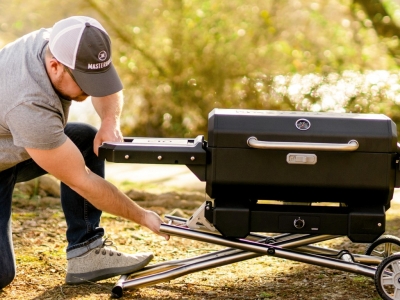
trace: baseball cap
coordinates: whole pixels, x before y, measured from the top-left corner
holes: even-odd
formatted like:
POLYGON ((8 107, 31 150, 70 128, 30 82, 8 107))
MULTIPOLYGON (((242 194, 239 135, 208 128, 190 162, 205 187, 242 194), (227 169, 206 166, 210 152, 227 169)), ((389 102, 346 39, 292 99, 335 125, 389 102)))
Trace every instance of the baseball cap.
POLYGON ((55 58, 70 69, 76 82, 83 91, 90 96, 101 97, 109 95, 121 91, 123 87, 120 79, 112 63, 111 56, 111 41, 106 31, 98 21, 92 18, 83 16, 73 16, 55 23, 50 34, 49 41, 49 48, 55 58))

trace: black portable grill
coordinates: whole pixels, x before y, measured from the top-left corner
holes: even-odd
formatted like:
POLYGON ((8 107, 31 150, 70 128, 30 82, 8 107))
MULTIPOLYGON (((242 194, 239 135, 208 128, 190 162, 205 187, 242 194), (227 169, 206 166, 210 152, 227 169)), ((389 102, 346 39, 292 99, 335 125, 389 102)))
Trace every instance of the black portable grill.
MULTIPOLYGON (((233 255, 235 262, 244 258, 236 253, 240 249, 246 253, 245 259, 254 257, 255 253, 273 255, 354 272, 369 276, 377 276, 374 268, 370 269, 365 264, 379 265, 383 258, 363 257, 344 262, 343 257, 333 250, 339 257, 331 263, 332 252, 326 258, 325 251, 308 244, 339 236, 348 236, 352 242, 371 243, 375 248, 377 239, 385 232, 385 212, 390 206, 394 188, 400 186, 396 125, 387 116, 372 114, 351 114, 215 109, 209 115, 207 142, 202 135, 192 139, 180 138, 126 138, 123 143, 104 143, 99 150, 99 156, 108 161, 122 163, 184 164, 202 181, 206 181, 206 192, 213 201, 206 201, 188 221, 169 217, 170 224, 161 225, 161 230, 168 233, 236 248, 233 255), (274 238, 254 234, 254 232, 285 233, 274 238), (284 248, 294 248, 305 256, 300 258, 284 248), (188 230, 175 225, 188 224, 188 230), (362 270, 353 270, 358 262, 362 270), (261 239, 264 243, 254 242, 261 239)), ((124 286, 136 287, 160 282, 154 275, 145 275, 128 282, 124 276, 114 290, 117 296, 124 286)), ((217 257, 212 257, 210 264, 214 268, 217 257)), ((385 269, 379 276, 388 276, 389 272, 385 269)), ((224 259, 218 265, 232 262, 224 259)), ((377 288, 385 290, 383 284, 377 288)))

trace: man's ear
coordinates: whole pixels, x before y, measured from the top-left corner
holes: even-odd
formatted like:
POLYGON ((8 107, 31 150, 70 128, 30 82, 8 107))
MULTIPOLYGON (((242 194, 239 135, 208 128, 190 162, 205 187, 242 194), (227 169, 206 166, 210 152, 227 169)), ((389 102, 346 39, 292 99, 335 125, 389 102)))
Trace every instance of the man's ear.
POLYGON ((64 71, 64 66, 55 58, 51 55, 46 55, 45 59, 46 71, 52 83, 57 82, 62 75, 62 74, 64 71))
POLYGON ((54 75, 58 77, 60 74, 64 72, 64 66, 58 61, 53 57, 51 57, 50 59, 49 57, 48 65, 50 70, 49 71, 54 75))

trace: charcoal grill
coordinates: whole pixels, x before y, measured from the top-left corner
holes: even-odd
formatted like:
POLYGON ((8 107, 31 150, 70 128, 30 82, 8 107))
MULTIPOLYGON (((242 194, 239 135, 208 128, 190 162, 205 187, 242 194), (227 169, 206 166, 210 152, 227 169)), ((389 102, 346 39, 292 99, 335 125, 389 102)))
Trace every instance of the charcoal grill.
POLYGON ((371 254, 377 245, 400 244, 400 240, 394 237, 380 237, 385 231, 385 214, 390 205, 394 189, 400 186, 399 155, 396 126, 391 119, 383 115, 372 114, 318 113, 254 110, 215 109, 209 114, 207 142, 202 135, 195 138, 157 138, 135 137, 127 138, 121 143, 104 143, 99 150, 99 158, 118 163, 184 164, 202 181, 206 181, 206 193, 210 198, 187 220, 167 216, 169 223, 161 225, 161 231, 169 234, 212 243, 229 247, 223 251, 186 260, 181 260, 150 266, 138 273, 122 276, 113 290, 114 295, 121 296, 123 288, 136 288, 178 277, 189 273, 264 255, 270 255, 352 272, 376 278, 378 293, 385 299, 400 299, 400 295, 391 297, 391 291, 386 291, 387 286, 400 288, 400 284, 391 282, 400 275, 400 267, 392 268, 400 257, 393 255, 386 257, 370 255, 356 255, 341 251, 316 247, 311 244, 341 236, 346 236, 354 243, 372 243, 369 250, 371 254), (269 236, 258 233, 274 233, 269 236))

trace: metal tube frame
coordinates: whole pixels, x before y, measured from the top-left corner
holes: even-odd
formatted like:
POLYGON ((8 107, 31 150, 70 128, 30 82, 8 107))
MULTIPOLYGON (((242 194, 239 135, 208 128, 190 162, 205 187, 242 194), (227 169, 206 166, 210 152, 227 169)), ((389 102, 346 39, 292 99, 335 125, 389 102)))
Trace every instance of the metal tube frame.
POLYGON ((250 234, 246 239, 228 239, 216 234, 169 224, 161 224, 160 231, 167 234, 228 247, 228 248, 214 252, 180 260, 173 260, 148 266, 137 272, 126 275, 122 275, 112 290, 112 296, 118 298, 122 296, 124 289, 131 289, 144 287, 167 281, 192 273, 222 266, 266 255, 277 257, 358 274, 374 278, 376 269, 370 265, 378 265, 383 259, 365 255, 352 255, 345 251, 341 251, 309 245, 339 237, 332 235, 290 234, 284 234, 272 237, 254 234, 250 234))

